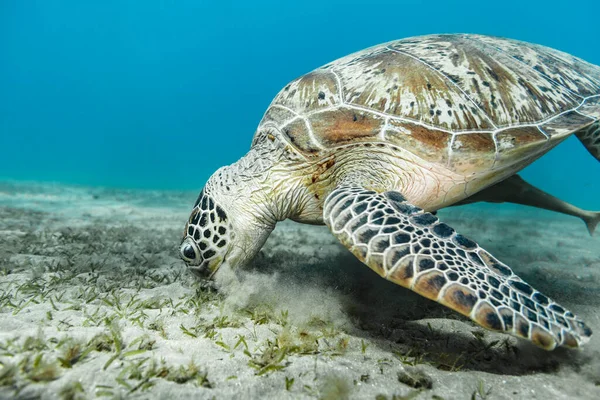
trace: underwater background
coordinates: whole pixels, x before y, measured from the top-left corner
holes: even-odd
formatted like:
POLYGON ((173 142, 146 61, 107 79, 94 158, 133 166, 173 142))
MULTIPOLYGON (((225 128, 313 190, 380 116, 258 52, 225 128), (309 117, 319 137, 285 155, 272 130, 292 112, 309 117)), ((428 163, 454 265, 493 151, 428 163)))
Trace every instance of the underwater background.
MULTIPOLYGON (((46 181, 106 187, 199 190, 217 167, 234 162, 248 150, 255 129, 272 98, 288 81, 339 57, 385 41, 429 33, 476 33, 502 36, 542 44, 573 54, 595 64, 600 64, 597 21, 600 3, 592 1, 563 2, 551 1, 357 1, 353 0, 255 1, 21 1, 1 0, 0 5, 0 179, 46 181)), ((523 175, 535 185, 583 208, 599 208, 598 164, 573 137, 524 171, 523 175)))
MULTIPOLYGON (((398 1, 312 0, 298 1, 164 0, 0 0, 0 399, 142 399, 438 399, 600 399, 600 234, 591 235, 579 218, 518 205, 480 203, 440 210, 439 219, 478 243, 535 288, 578 315, 596 333, 582 349, 543 350, 520 338, 483 329, 462 315, 380 277, 351 254, 326 227, 281 221, 255 259, 241 269, 221 268, 213 281, 200 280, 187 270, 179 255, 182 231, 200 189, 217 168, 235 162, 248 151, 254 132, 272 98, 291 80, 344 55, 390 40, 432 33, 476 33, 502 36, 549 46, 600 65, 599 1, 398 1)), ((530 183, 584 209, 600 210, 600 165, 575 138, 570 138, 521 173, 530 183)), ((580 218, 596 221, 600 213, 581 213, 580 218)))

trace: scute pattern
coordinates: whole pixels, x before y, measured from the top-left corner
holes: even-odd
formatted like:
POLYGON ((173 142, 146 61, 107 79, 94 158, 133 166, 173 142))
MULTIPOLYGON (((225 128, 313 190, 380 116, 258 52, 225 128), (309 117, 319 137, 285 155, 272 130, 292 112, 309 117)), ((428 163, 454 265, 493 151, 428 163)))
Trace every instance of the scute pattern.
POLYGON ((416 154, 422 159, 433 162, 447 163, 448 159, 448 149, 453 137, 450 133, 425 127, 421 125, 408 122, 398 122, 390 119, 385 131, 385 136, 388 141, 402 148, 407 149, 416 154))
POLYGON ((497 49, 523 63, 532 69, 539 72, 553 81, 584 97, 595 95, 600 92, 600 78, 598 74, 598 67, 566 53, 542 46, 515 40, 508 40, 480 35, 469 35, 470 39, 485 43, 497 49))
POLYGON ((304 114, 309 112, 327 108, 341 104, 340 93, 338 89, 336 78, 332 72, 321 69, 318 69, 297 79, 286 86, 277 96, 274 100, 274 104, 282 104, 292 109, 297 113, 304 114))
POLYGON ((483 129, 491 129, 493 126, 483 112, 474 107, 468 96, 456 87, 442 75, 432 69, 424 68, 419 59, 394 51, 387 51, 347 63, 336 63, 334 69, 339 76, 343 87, 345 102, 356 106, 369 108, 390 115, 404 117, 411 120, 422 121, 438 127, 454 130, 483 129))
POLYGON ((497 146, 496 154, 496 158, 501 161, 508 159, 515 158, 524 159, 527 153, 533 153, 535 149, 541 149, 541 144, 545 143, 548 138, 547 134, 543 133, 537 126, 529 126, 525 127, 520 127, 503 130, 496 133, 495 138, 497 146))
POLYGON ((428 298, 439 302, 469 317, 479 324, 489 329, 502 331, 530 340, 535 344, 549 350, 561 345, 575 347, 587 342, 592 333, 590 329, 570 312, 536 290, 516 276, 509 267, 499 261, 473 241, 461 235, 432 215, 410 204, 397 192, 378 193, 357 187, 338 187, 327 197, 324 210, 324 220, 331 230, 358 258, 383 277, 410 289, 428 298))
POLYGON ((383 122, 382 118, 367 111, 355 110, 348 108, 337 108, 339 109, 312 114, 308 119, 316 136, 320 138, 320 142, 326 146, 331 147, 361 141, 369 141, 381 131, 381 127, 383 122))
POLYGON ((260 124, 257 133, 272 127, 293 147, 307 156, 318 156, 324 151, 359 142, 386 142, 404 149, 427 161, 442 164, 455 171, 476 173, 489 168, 500 169, 551 147, 572 133, 586 128, 600 119, 600 68, 570 55, 541 46, 507 39, 477 35, 431 35, 400 40, 377 46, 346 56, 293 81, 276 96, 260 124))
POLYGON ((570 134, 574 131, 578 131, 580 127, 588 127, 593 120, 591 117, 583 115, 576 111, 568 111, 555 118, 554 118, 539 126, 539 130, 547 136, 552 137, 561 137, 570 134))
POLYGON ((497 160, 499 153, 496 148, 497 144, 492 133, 473 133, 469 134, 454 135, 450 150, 450 159, 448 165, 455 171, 465 173, 485 169, 492 168, 497 160))
POLYGON ((583 103, 577 110, 580 114, 590 117, 595 120, 600 120, 600 96, 591 97, 587 98, 583 103))
MULTIPOLYGON (((399 41, 387 47, 413 55, 452 81, 465 93, 469 95, 474 103, 489 116, 497 127, 526 123, 535 123, 579 104, 578 98, 572 92, 531 68, 525 68, 522 63, 484 42, 479 42, 472 37, 465 35, 436 35, 399 41)), ((484 127, 478 126, 471 128, 480 129, 484 127)), ((502 43, 504 39, 495 39, 502 43)))

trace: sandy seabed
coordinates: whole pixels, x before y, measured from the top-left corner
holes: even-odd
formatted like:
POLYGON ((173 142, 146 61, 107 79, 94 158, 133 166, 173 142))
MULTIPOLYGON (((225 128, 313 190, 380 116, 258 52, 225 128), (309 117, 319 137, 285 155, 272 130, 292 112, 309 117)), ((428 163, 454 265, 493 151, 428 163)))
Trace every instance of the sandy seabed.
MULTIPOLYGON (((579 351, 561 348, 549 353, 517 338, 485 330, 448 309, 378 277, 340 245, 327 228, 284 222, 278 226, 255 261, 242 271, 220 271, 215 285, 206 285, 187 272, 177 253, 182 228, 197 194, 150 191, 131 191, 16 182, 0 182, 0 398, 48 398, 81 399, 102 398, 221 399, 225 398, 288 399, 600 399, 600 333, 579 351)), ((442 210, 437 216, 511 266, 524 280, 581 316, 593 330, 600 332, 600 234, 590 238, 583 223, 577 219, 524 207, 497 205, 476 205, 442 210)))

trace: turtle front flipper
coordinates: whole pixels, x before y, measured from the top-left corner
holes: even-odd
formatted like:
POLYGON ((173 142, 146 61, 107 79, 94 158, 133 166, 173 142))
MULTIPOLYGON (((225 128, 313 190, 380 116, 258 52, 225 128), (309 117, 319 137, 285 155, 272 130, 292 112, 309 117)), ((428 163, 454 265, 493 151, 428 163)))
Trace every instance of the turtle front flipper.
POLYGON ((336 189, 326 198, 324 210, 324 220, 334 235, 362 261, 381 276, 465 315, 487 329, 501 331, 530 340, 536 345, 549 350, 561 345, 576 347, 586 343, 592 334, 591 329, 569 311, 534 289, 513 273, 511 269, 499 261, 473 241, 455 232, 453 228, 439 221, 434 215, 408 203, 400 193, 393 191, 378 193, 359 187, 344 186, 336 189))
POLYGON ((576 132, 576 135, 581 142, 586 148, 593 157, 600 161, 600 121, 597 122, 586 128, 576 132))

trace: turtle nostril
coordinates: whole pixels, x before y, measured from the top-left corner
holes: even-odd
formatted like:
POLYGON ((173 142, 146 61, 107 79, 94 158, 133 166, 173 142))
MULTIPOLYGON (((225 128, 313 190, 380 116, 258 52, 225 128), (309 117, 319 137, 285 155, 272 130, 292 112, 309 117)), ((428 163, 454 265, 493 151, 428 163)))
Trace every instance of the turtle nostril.
POLYGON ((193 260, 196 258, 196 255, 194 250, 192 246, 188 244, 182 250, 182 254, 186 259, 193 260))

